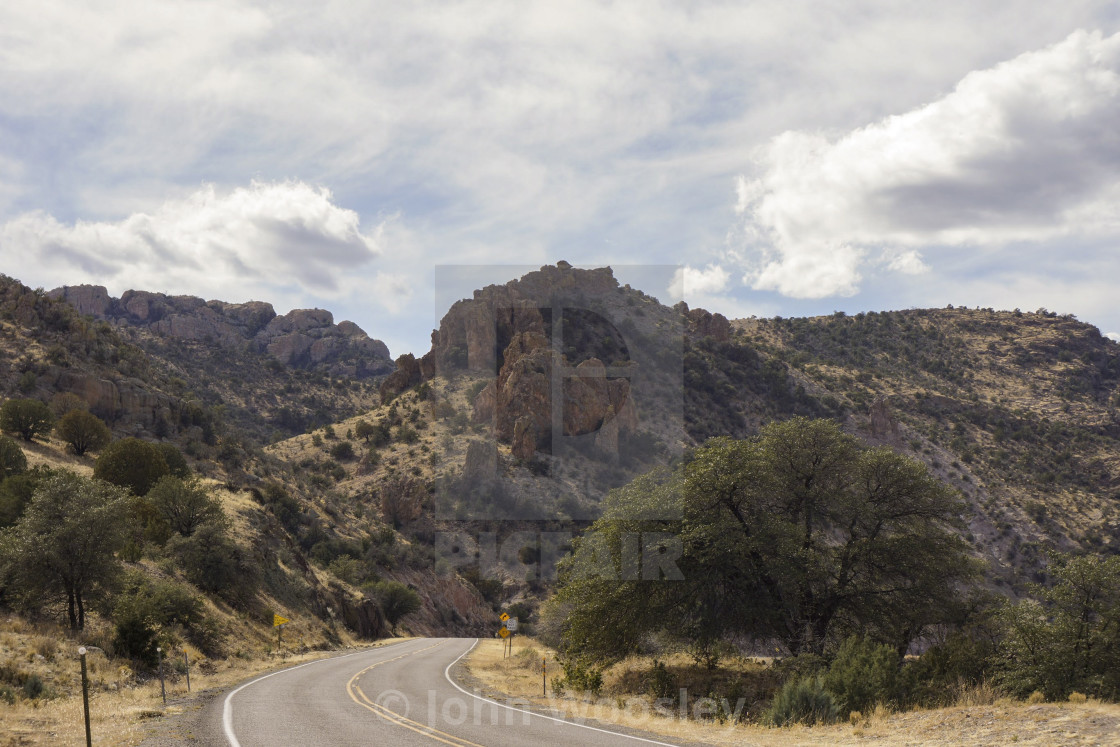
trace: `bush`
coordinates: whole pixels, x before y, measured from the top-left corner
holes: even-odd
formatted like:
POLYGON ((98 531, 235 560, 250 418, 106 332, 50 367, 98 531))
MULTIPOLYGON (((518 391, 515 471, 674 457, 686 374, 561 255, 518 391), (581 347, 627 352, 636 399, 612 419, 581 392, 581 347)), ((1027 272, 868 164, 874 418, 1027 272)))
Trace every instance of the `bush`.
POLYGON ((601 693, 603 683, 602 672, 598 669, 590 666, 578 659, 569 659, 561 662, 564 673, 563 686, 579 692, 588 692, 594 697, 598 697, 601 693))
POLYGON ((900 658, 897 651, 884 644, 877 644, 868 639, 852 636, 843 643, 823 679, 824 685, 833 698, 839 713, 854 711, 870 711, 878 703, 897 702, 900 658))
POLYGON ((169 470, 169 474, 180 479, 187 479, 191 476, 191 472, 185 458, 182 453, 174 444, 167 443, 154 444, 164 458, 169 470))
POLYGON ((130 436, 107 446, 97 460, 94 469, 94 477, 131 490, 135 496, 145 496, 159 480, 170 472, 167 462, 159 448, 152 444, 130 436))
POLYGON ((19 434, 23 440, 30 442, 35 438, 49 433, 54 424, 54 417, 49 407, 43 402, 33 399, 10 399, 0 407, 0 429, 19 434))
POLYGON ((6 436, 0 435, 0 480, 27 472, 27 461, 22 449, 17 442, 6 436))
POLYGON ((676 696, 678 692, 678 688, 676 680, 668 671, 664 662, 655 660, 652 668, 647 676, 647 692, 657 698, 670 698, 676 696))
POLYGON ((225 517, 220 502, 206 492, 204 487, 196 480, 185 481, 177 477, 168 475, 161 478, 149 492, 147 498, 153 507, 172 530, 185 537, 189 537, 200 526, 207 523, 222 523, 225 517))
POLYGON ((329 451, 330 456, 334 459, 341 461, 346 461, 354 459, 355 453, 352 444, 348 441, 341 441, 332 446, 329 451))
POLYGON ((181 565, 189 581, 205 591, 217 594, 231 604, 244 604, 255 590, 256 576, 252 565, 236 543, 227 536, 224 527, 211 523, 200 526, 190 537, 173 537, 168 544, 168 551, 181 565))
POLYGON ((421 603, 420 597, 414 590, 403 584, 393 581, 380 581, 373 585, 371 591, 386 619, 394 630, 402 618, 420 609, 421 603))
POLYGON ((109 429, 101 419, 91 413, 81 410, 71 410, 59 420, 56 426, 56 432, 60 439, 67 443, 78 456, 84 455, 87 451, 96 451, 102 449, 110 443, 112 435, 109 429))
POLYGON ((763 716, 763 723, 774 726, 785 726, 799 723, 809 725, 834 722, 837 717, 838 709, 831 695, 824 687, 823 676, 810 676, 800 679, 787 681, 780 690, 763 716))
POLYGON ((49 470, 43 467, 38 467, 27 473, 11 476, 0 482, 0 528, 14 524, 23 514, 25 509, 30 502, 36 488, 41 480, 50 474, 49 470))
POLYGON ((137 573, 130 576, 114 607, 115 635, 113 647, 116 654, 139 661, 153 667, 157 660, 156 646, 162 643, 167 650, 174 643, 173 632, 180 628, 191 641, 203 651, 212 651, 216 640, 216 632, 212 622, 207 616, 201 599, 189 588, 179 583, 149 579, 137 573))

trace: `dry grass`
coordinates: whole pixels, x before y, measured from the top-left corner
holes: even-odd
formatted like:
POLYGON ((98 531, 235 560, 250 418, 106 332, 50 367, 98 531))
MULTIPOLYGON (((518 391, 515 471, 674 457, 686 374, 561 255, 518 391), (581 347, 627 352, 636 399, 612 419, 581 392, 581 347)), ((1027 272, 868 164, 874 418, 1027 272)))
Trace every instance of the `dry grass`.
MULTIPOLYGON (((681 719, 674 708, 668 716, 654 713, 647 698, 613 696, 594 699, 573 694, 558 698, 551 694, 551 677, 560 671, 552 652, 524 637, 514 644, 512 658, 503 658, 501 641, 482 640, 466 661, 469 672, 495 697, 512 697, 549 707, 570 717, 591 718, 647 731, 675 740, 724 745, 884 745, 892 747, 906 745, 929 745, 971 747, 1014 744, 1036 747, 1055 745, 1120 745, 1120 706, 1092 701, 1058 704, 1031 704, 1001 698, 989 686, 962 690, 958 695, 958 704, 950 708, 893 713, 881 705, 866 715, 853 713, 848 722, 826 726, 769 728, 754 724, 736 724, 681 719), (543 654, 549 667, 549 697, 541 697, 540 661, 543 654)), ((620 681, 618 668, 605 678, 620 681)))

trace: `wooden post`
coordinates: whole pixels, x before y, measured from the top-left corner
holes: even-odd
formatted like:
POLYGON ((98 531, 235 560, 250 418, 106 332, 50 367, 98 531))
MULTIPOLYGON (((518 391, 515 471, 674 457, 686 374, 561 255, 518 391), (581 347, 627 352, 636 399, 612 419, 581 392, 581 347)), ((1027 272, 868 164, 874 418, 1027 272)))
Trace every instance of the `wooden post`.
POLYGON ((546 696, 546 658, 542 656, 542 696, 546 696))
POLYGON ((184 657, 184 662, 186 678, 186 682, 188 691, 189 693, 191 689, 190 683, 189 668, 189 663, 188 652, 184 649, 183 653, 184 657))
POLYGON ((157 646, 158 665, 161 688, 161 694, 164 706, 166 706, 166 694, 163 669, 162 654, 162 648, 157 646))
POLYGON ((86 657, 87 651, 85 647, 78 648, 81 664, 81 669, 83 700, 85 731, 87 747, 92 747, 89 705, 88 688, 88 681, 86 657))

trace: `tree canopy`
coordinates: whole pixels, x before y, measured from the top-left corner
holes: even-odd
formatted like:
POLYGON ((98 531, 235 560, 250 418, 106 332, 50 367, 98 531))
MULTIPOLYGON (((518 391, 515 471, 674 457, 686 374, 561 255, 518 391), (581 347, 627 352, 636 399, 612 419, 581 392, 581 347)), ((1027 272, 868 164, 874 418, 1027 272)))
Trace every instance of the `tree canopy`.
POLYGON ((0 481, 8 477, 21 474, 27 470, 28 465, 26 457, 17 442, 6 436, 0 435, 0 481))
POLYGON ((923 465, 884 448, 868 448, 830 421, 799 418, 769 425, 754 439, 713 438, 697 450, 683 469, 653 471, 609 495, 604 512, 562 568, 562 585, 553 604, 555 614, 567 615, 563 638, 571 651, 602 660, 629 654, 644 634, 659 630, 704 649, 730 634, 780 641, 791 653, 819 652, 854 633, 871 636, 902 650, 928 626, 944 620, 957 601, 957 585, 975 574, 963 541, 953 530, 965 508, 955 493, 931 476, 923 465), (677 546, 671 574, 657 559, 658 545, 669 546, 677 546))
POLYGON ((170 472, 167 462, 160 448, 155 445, 136 438, 125 438, 111 444, 102 451, 95 464, 94 477, 131 490, 135 496, 144 496, 164 476, 170 472))
POLYGON ((29 442, 35 438, 49 433, 54 424, 54 416, 49 406, 39 400, 31 399, 12 399, 5 402, 0 408, 0 428, 6 431, 19 434, 22 439, 29 442))
POLYGON ((80 456, 91 450, 96 451, 102 449, 110 443, 112 435, 109 429, 101 419, 87 411, 75 409, 68 412, 60 418, 55 427, 58 437, 68 444, 75 453, 80 456))
POLYGON ((34 606, 43 606, 56 599, 64 601, 71 630, 84 628, 86 602, 109 585, 121 566, 114 554, 125 542, 129 498, 122 488, 97 480, 91 480, 69 472, 57 472, 49 475, 36 488, 29 504, 17 523, 0 533, 0 564, 17 594, 34 606))

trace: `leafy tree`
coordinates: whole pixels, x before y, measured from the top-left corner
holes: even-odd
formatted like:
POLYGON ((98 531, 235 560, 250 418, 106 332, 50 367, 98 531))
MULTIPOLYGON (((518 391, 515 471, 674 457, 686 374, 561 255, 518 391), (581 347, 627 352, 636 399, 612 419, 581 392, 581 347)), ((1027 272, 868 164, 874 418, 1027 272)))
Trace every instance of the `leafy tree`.
POLYGON ((370 439, 378 429, 375 426, 363 419, 364 420, 359 420, 354 429, 354 433, 356 437, 361 439, 368 444, 370 439))
POLYGON ((16 523, 23 514, 32 497, 37 486, 44 478, 50 474, 50 470, 42 466, 38 466, 31 471, 8 477, 0 482, 0 528, 10 526, 16 523))
POLYGON ((225 518, 220 502, 208 493, 197 479, 185 480, 168 475, 161 478, 147 494, 147 499, 173 531, 185 537, 191 536, 197 528, 206 523, 222 523, 225 518))
POLYGON ((21 474, 27 470, 27 461, 22 449, 17 442, 6 436, 0 435, 0 481, 14 475, 21 474))
POLYGON ((1065 699, 1074 690, 1104 698, 1120 697, 1120 557, 1054 555, 1050 572, 1057 578, 1050 588, 1035 584, 1030 588, 1036 599, 1028 599, 1006 608, 999 617, 1004 627, 1004 636, 1000 642, 997 675, 1000 682, 1016 694, 1025 695, 1039 689, 1050 700, 1065 699))
POLYGON ((70 445, 75 454, 80 456, 91 450, 100 450, 109 444, 111 440, 111 432, 102 420, 91 413, 81 410, 71 410, 62 417, 55 426, 56 432, 60 439, 70 445))
POLYGON ((603 516, 580 541, 562 569, 562 584, 553 609, 570 609, 563 638, 567 647, 606 660, 633 651, 643 634, 660 630, 702 647, 733 633, 779 639, 792 653, 817 652, 856 632, 890 643, 901 652, 929 626, 945 620, 958 601, 956 585, 974 574, 965 543, 952 531, 965 507, 954 492, 934 479, 922 465, 885 448, 867 448, 830 421, 798 418, 766 426, 754 440, 712 439, 680 471, 656 470, 609 494, 603 516), (679 556, 668 569, 678 569, 683 581, 660 578, 657 550, 644 547, 639 561, 635 541, 664 534, 666 548, 679 541, 679 556))
POLYGON ((378 582, 372 586, 372 593, 386 619, 395 633, 398 623, 406 616, 420 609, 421 601, 417 592, 405 585, 395 581, 386 580, 378 582))
POLYGON ((201 525, 188 537, 174 536, 168 544, 169 553, 177 559, 183 568, 189 581, 205 591, 217 594, 232 604, 244 604, 255 590, 257 578, 254 568, 241 549, 228 535, 223 525, 211 522, 201 525))
POLYGON ((137 496, 144 496, 161 478, 169 473, 169 467, 161 451, 155 445, 139 439, 130 437, 115 442, 106 447, 96 461, 94 469, 94 477, 129 489, 137 496))
POLYGON ((0 408, 0 428, 6 431, 19 434, 24 440, 29 442, 38 437, 49 433, 53 425, 54 417, 49 407, 43 402, 33 399, 12 399, 5 402, 0 408))
POLYGON ((191 477, 191 471, 181 451, 173 443, 159 443, 155 445, 163 456, 169 470, 169 474, 175 477, 186 480, 191 477))
POLYGON ((70 392, 65 392, 54 395, 51 399, 50 407, 56 419, 60 419, 70 412, 76 410, 85 411, 89 411, 89 405, 82 397, 70 392))
POLYGON ((174 643, 176 633, 182 630, 193 643, 204 651, 213 650, 216 639, 213 623, 207 616, 201 598, 186 585, 178 582, 152 579, 139 572, 133 572, 127 575, 120 593, 114 601, 112 616, 115 623, 114 652, 119 656, 126 656, 140 661, 149 666, 155 666, 157 659, 156 647, 161 641, 166 648, 174 643))
POLYGON ((125 541, 128 500, 126 492, 119 487, 66 472, 57 472, 44 479, 37 488, 25 512, 16 525, 0 532, 0 565, 7 571, 16 592, 31 606, 41 606, 57 598, 65 600, 71 630, 84 629, 86 603, 110 585, 120 566, 115 554, 125 541))

